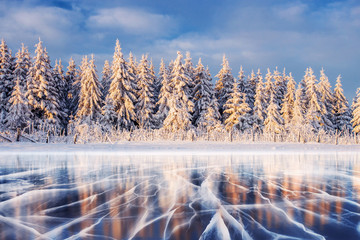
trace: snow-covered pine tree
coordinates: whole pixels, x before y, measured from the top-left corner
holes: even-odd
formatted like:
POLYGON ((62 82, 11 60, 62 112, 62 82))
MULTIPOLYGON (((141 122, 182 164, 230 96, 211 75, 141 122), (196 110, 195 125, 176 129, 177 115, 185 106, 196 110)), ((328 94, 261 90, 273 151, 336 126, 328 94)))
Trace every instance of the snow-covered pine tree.
POLYGON ((60 127, 61 123, 59 117, 61 115, 61 111, 58 100, 59 100, 58 91, 56 88, 56 84, 54 80, 53 75, 52 69, 50 63, 50 59, 45 48, 43 48, 41 40, 39 38, 39 43, 35 45, 36 49, 33 64, 29 70, 27 81, 28 85, 27 86, 26 99, 27 97, 29 103, 30 109, 32 113, 35 126, 37 126, 40 124, 46 124, 47 127, 54 127, 52 126, 60 127))
POLYGON ((291 121, 293 117, 294 106, 295 98, 295 84, 296 84, 293 78, 291 72, 288 77, 287 88, 287 90, 282 101, 282 106, 281 111, 282 117, 284 120, 284 124, 286 129, 288 128, 291 121))
POLYGON ((114 105, 111 98, 109 96, 109 94, 108 94, 105 99, 104 105, 102 109, 102 113, 101 124, 104 130, 108 132, 109 130, 110 132, 112 128, 116 126, 117 116, 117 114, 114 109, 114 105))
POLYGON ((327 115, 323 116, 330 121, 324 123, 327 123, 324 128, 327 131, 333 131, 335 127, 334 125, 335 121, 333 114, 334 97, 332 92, 330 83, 327 76, 326 77, 325 73, 323 68, 320 72, 320 80, 318 84, 317 83, 317 88, 320 95, 320 101, 324 104, 326 109, 327 115))
POLYGON ((13 71, 15 66, 14 59, 11 54, 11 50, 8 47, 4 39, 1 40, 0 49, 0 121, 1 125, 3 125, 6 118, 6 116, 9 110, 9 101, 14 85, 14 75, 13 71))
POLYGON ((273 82, 275 97, 276 101, 280 108, 281 104, 282 106, 282 101, 286 92, 287 82, 287 78, 285 72, 285 68, 282 76, 280 73, 277 67, 273 73, 274 84, 273 82))
POLYGON ((283 132, 284 130, 284 121, 280 114, 279 107, 276 101, 274 93, 272 93, 270 97, 270 103, 268 107, 267 108, 267 116, 265 120, 264 121, 264 131, 267 133, 274 134, 278 134, 283 132))
POLYGON ((352 118, 350 109, 346 97, 344 96, 341 81, 341 77, 340 74, 337 78, 337 79, 334 91, 334 98, 333 113, 335 126, 333 127, 340 132, 347 132, 347 133, 351 132, 352 128, 351 124, 350 122, 352 118))
POLYGON ((22 129, 23 128, 30 124, 31 117, 31 113, 28 106, 27 101, 27 100, 23 91, 23 87, 21 85, 20 77, 18 77, 16 81, 16 83, 9 100, 10 107, 9 108, 9 112, 6 118, 6 126, 8 129, 12 129, 14 130, 18 128, 22 129))
MULTIPOLYGON (((219 112, 219 105, 217 100, 215 96, 215 92, 213 88, 212 83, 211 85, 212 93, 210 99, 211 99, 209 104, 206 110, 204 115, 200 115, 200 116, 197 121, 197 127, 201 129, 206 129, 208 133, 209 132, 218 129, 222 129, 222 125, 220 120, 221 116, 219 112)), ((208 68, 205 70, 207 75, 210 82, 211 84, 211 76, 208 68)))
POLYGON ((121 51, 119 40, 117 40, 113 57, 112 68, 112 80, 109 91, 109 97, 114 105, 114 110, 117 115, 117 125, 120 129, 124 129, 128 130, 133 129, 136 125, 136 121, 137 121, 135 109, 136 98, 135 93, 136 89, 134 89, 135 78, 134 73, 130 72, 128 66, 123 57, 123 53, 121 51))
POLYGON ((244 71, 242 66, 240 66, 240 68, 237 82, 238 88, 240 93, 246 93, 247 87, 246 77, 245 76, 244 71))
POLYGON ((22 43, 21 50, 20 48, 16 55, 16 61, 14 73, 14 78, 17 82, 18 79, 20 82, 20 84, 23 90, 26 91, 27 85, 27 77, 31 63, 30 55, 27 48, 22 43))
POLYGON ((139 97, 138 101, 135 106, 137 110, 137 114, 138 123, 141 128, 148 129, 154 129, 155 127, 153 118, 155 106, 155 99, 154 92, 155 94, 154 83, 154 76, 153 76, 146 56, 143 55, 139 65, 138 78, 139 93, 139 97))
MULTIPOLYGON (((81 90, 79 96, 79 102, 78 109, 76 115, 76 119, 78 122, 78 124, 83 124, 92 125, 97 123, 101 119, 102 115, 101 106, 102 108, 101 89, 102 87, 97 75, 95 61, 93 54, 90 60, 87 65, 86 69, 82 69, 81 80, 81 90)), ((86 59, 82 60, 85 64, 86 59)))
POLYGON ((108 60, 105 60, 102 73, 102 78, 101 83, 103 87, 102 90, 102 97, 104 101, 109 91, 111 82, 111 77, 112 73, 111 72, 111 68, 108 60))
POLYGON ((309 100, 308 104, 304 105, 307 106, 306 118, 307 122, 310 126, 313 132, 318 132, 321 128, 325 129, 326 119, 325 117, 327 114, 325 106, 323 102, 321 102, 320 95, 317 89, 316 81, 316 77, 315 77, 311 68, 309 68, 308 72, 307 81, 306 79, 307 84, 306 95, 309 100))
POLYGON ((357 134, 360 132, 360 88, 358 88, 356 93, 356 97, 355 98, 352 105, 352 113, 353 117, 351 121, 353 127, 353 131, 356 135, 357 134))
POLYGON ((77 111, 78 102, 79 100, 80 86, 80 82, 79 73, 76 68, 76 66, 74 61, 71 57, 68 64, 68 66, 65 78, 67 88, 66 91, 67 91, 66 106, 67 112, 69 119, 72 119, 75 115, 77 111))
MULTIPOLYGON (((150 59, 150 71, 152 79, 153 85, 152 83, 154 90, 154 94, 153 92, 155 102, 154 113, 156 113, 158 109, 156 108, 158 107, 156 103, 158 102, 160 93, 161 83, 160 79, 156 76, 155 69, 152 59, 150 59)), ((157 116, 153 115, 153 119, 154 127, 156 127, 157 123, 156 117, 157 116)))
POLYGON ((247 97, 247 104, 248 102, 250 109, 251 107, 251 113, 253 116, 254 103, 255 101, 256 89, 258 82, 258 78, 255 74, 253 70, 252 70, 251 74, 248 78, 247 85, 247 91, 245 92, 247 97))
POLYGON ((290 132, 294 132, 296 133, 296 135, 299 132, 296 132, 294 131, 299 131, 300 134, 300 132, 304 129, 305 129, 306 124, 305 117, 304 118, 305 114, 302 106, 302 102, 303 90, 301 84, 302 83, 300 83, 295 93, 295 98, 293 111, 293 115, 290 122, 289 127, 290 132))
POLYGON ((186 57, 184 60, 184 62, 185 74, 188 75, 188 80, 186 89, 186 93, 191 101, 193 101, 194 90, 195 84, 195 69, 193 65, 192 60, 190 53, 191 52, 186 52, 186 57))
POLYGON ((231 72, 231 68, 229 67, 229 63, 224 54, 223 59, 222 68, 216 76, 218 79, 215 86, 215 91, 216 97, 218 100, 219 106, 219 110, 223 120, 224 121, 228 116, 227 114, 223 115, 224 105, 230 97, 230 95, 232 92, 232 90, 234 82, 234 78, 231 72))
POLYGON ((169 100, 170 99, 172 91, 171 79, 170 74, 162 58, 161 60, 159 72, 159 81, 161 81, 161 86, 157 104, 156 124, 158 128, 161 128, 164 120, 167 116, 170 108, 168 99, 169 100))
POLYGON ((262 132, 263 127, 264 123, 264 119, 266 118, 265 98, 264 91, 264 85, 262 80, 262 76, 259 69, 257 74, 257 78, 258 84, 257 82, 255 97, 252 120, 253 126, 254 131, 258 132, 262 132))
POLYGON ((194 93, 193 97, 194 107, 193 122, 195 126, 203 125, 202 123, 205 119, 206 112, 212 100, 212 96, 214 95, 214 89, 213 91, 212 80, 210 76, 209 76, 201 62, 201 58, 200 58, 196 67, 194 76, 195 76, 194 82, 195 84, 193 91, 194 93))
MULTIPOLYGON (((129 54, 128 62, 125 62, 126 66, 127 64, 129 74, 134 77, 130 79, 130 85, 137 100, 139 96, 138 95, 139 87, 138 82, 138 78, 139 66, 136 60, 136 56, 135 58, 131 51, 129 54)), ((135 111, 136 113, 136 108, 135 111)))
POLYGON ((228 131, 235 129, 242 131, 244 131, 249 128, 250 128, 250 123, 249 125, 250 119, 249 114, 250 110, 251 110, 246 102, 246 94, 240 92, 238 84, 236 80, 235 81, 233 87, 232 94, 231 92, 230 97, 227 101, 224 106, 224 112, 229 116, 224 120, 225 129, 228 131))
POLYGON ((175 60, 172 72, 172 77, 171 81, 173 85, 173 90, 168 101, 169 103, 170 109, 167 116, 164 121, 163 128, 173 132, 187 130, 191 129, 191 113, 193 110, 193 104, 190 100, 185 92, 187 88, 186 83, 190 81, 189 77, 185 72, 184 64, 183 66, 182 61, 183 55, 178 51, 176 60, 175 60))
POLYGON ((301 103, 303 110, 304 114, 306 114, 308 107, 310 99, 310 97, 307 92, 307 90, 309 87, 309 81, 312 77, 310 76, 314 74, 311 68, 307 68, 305 71, 305 74, 303 78, 300 82, 301 90, 302 90, 301 97, 301 103), (311 71, 312 73, 310 73, 311 71))
POLYGON ((65 79, 62 65, 61 60, 57 61, 56 59, 55 65, 53 71, 53 78, 55 90, 57 91, 56 95, 58 96, 58 100, 59 110, 59 115, 58 116, 60 121, 60 125, 65 128, 67 125, 69 119, 68 118, 69 111, 67 108, 67 89, 68 89, 66 80, 65 79))
POLYGON ((271 95, 274 95, 274 97, 276 96, 275 93, 275 87, 273 81, 272 83, 273 76, 269 68, 267 69, 267 73, 265 77, 264 98, 265 99, 264 104, 265 110, 269 106, 271 98, 271 95))

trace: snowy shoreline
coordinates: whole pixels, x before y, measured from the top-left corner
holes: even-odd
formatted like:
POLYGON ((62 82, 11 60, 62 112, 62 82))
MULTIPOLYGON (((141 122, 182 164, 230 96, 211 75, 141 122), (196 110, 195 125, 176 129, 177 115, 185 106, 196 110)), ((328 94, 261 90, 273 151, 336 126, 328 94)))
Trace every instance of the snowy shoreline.
POLYGON ((202 142, 179 141, 175 142, 162 141, 152 142, 128 142, 124 141, 113 144, 106 144, 100 143, 96 144, 64 144, 52 143, 48 144, 44 143, 0 143, 0 154, 11 153, 15 154, 22 153, 69 153, 74 152, 97 153, 113 153, 137 155, 148 154, 200 154, 204 155, 219 154, 238 154, 287 153, 323 153, 325 154, 341 152, 354 153, 360 153, 360 145, 339 145, 327 144, 309 143, 305 144, 293 143, 239 143, 235 142, 229 143, 210 142, 206 141, 202 142))

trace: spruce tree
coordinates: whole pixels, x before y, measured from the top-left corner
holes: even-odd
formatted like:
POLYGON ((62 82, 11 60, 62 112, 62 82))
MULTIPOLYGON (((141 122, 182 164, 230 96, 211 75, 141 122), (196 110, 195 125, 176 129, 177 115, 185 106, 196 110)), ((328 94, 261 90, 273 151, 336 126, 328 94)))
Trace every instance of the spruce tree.
POLYGON ((16 55, 16 61, 14 73, 14 78, 17 82, 19 79, 21 87, 25 90, 27 89, 27 77, 31 63, 30 55, 27 48, 22 43, 21 50, 20 48, 16 55))
POLYGON ((264 130, 266 133, 277 134, 282 133, 284 130, 284 121, 280 114, 278 105, 274 94, 271 94, 270 99, 270 103, 268 107, 267 108, 267 116, 264 122, 264 130))
POLYGON ((215 95, 215 92, 212 86, 211 81, 211 76, 208 68, 204 71, 206 71, 207 77, 210 81, 211 87, 212 92, 210 98, 210 102, 204 114, 199 115, 201 116, 197 119, 197 127, 201 129, 205 129, 209 132, 213 130, 220 129, 222 129, 222 125, 220 120, 221 116, 219 112, 219 105, 215 95))
POLYGON ((169 74, 168 67, 167 69, 164 62, 162 58, 161 60, 159 72, 159 81, 161 81, 161 86, 159 95, 157 103, 157 105, 156 124, 158 128, 162 128, 163 122, 167 116, 170 108, 169 104, 169 100, 171 96, 173 88, 171 81, 170 72, 169 74))
POLYGON ((258 132, 262 132, 263 127, 264 123, 264 119, 266 118, 266 112, 265 103, 266 99, 264 93, 264 85, 262 79, 262 77, 259 69, 257 74, 257 78, 258 84, 257 82, 255 97, 253 113, 253 118, 252 122, 254 131, 258 132))
POLYGON ((198 124, 204 121, 205 115, 212 100, 212 96, 214 95, 214 91, 213 89, 211 76, 209 76, 201 62, 201 57, 195 70, 195 78, 194 83, 195 83, 193 99, 194 103, 194 108, 193 121, 195 126, 196 126, 200 125, 198 124))
POLYGON ((15 80, 14 79, 14 68, 15 66, 14 59, 11 55, 11 51, 8 47, 5 41, 2 39, 0 46, 0 102, 0 123, 3 124, 6 118, 6 116, 9 110, 9 101, 14 85, 15 80))
MULTIPOLYGON (((265 77, 264 96, 265 99, 264 106, 266 110, 269 104, 271 99, 271 95, 274 95, 275 98, 275 90, 274 83, 272 81, 273 77, 272 72, 271 74, 269 67, 267 70, 267 73, 265 77)), ((277 104, 278 104, 277 100, 276 103, 277 104)))
POLYGON ((67 90, 66 106, 67 112, 69 119, 71 119, 76 115, 79 98, 80 86, 80 80, 79 73, 76 67, 74 60, 70 58, 68 65, 67 71, 65 77, 66 85, 67 87, 66 92, 67 90))
POLYGON ((102 90, 102 96, 103 100, 105 99, 109 91, 111 82, 111 68, 108 60, 105 60, 104 67, 103 65, 102 78, 101 83, 103 87, 102 90))
MULTIPOLYGON (((82 69, 81 80, 81 90, 79 96, 79 102, 78 109, 76 114, 76 118, 79 124, 83 124, 92 125, 96 123, 100 120, 102 116, 101 111, 102 104, 101 93, 101 89, 102 87, 97 75, 94 57, 93 54, 90 60, 87 65, 86 69, 82 69)), ((86 62, 86 58, 85 60, 82 62, 86 62)))
POLYGON ((55 65, 53 71, 53 76, 54 86, 57 93, 55 94, 59 97, 57 101, 59 106, 58 116, 60 121, 60 125, 65 128, 67 126, 69 110, 67 108, 67 93, 68 95, 67 88, 67 83, 64 76, 63 67, 60 59, 58 62, 56 59, 55 65))
POLYGON ((356 97, 355 98, 352 105, 352 113, 353 117, 351 121, 353 127, 353 131, 356 135, 357 134, 360 132, 360 88, 358 88, 356 93, 356 97))
POLYGON ((129 130, 135 127, 137 120, 135 110, 136 97, 135 93, 136 89, 134 89, 135 77, 133 73, 129 71, 129 68, 123 57, 119 41, 117 39, 114 53, 112 65, 112 80, 109 91, 109 97, 114 105, 114 110, 117 115, 117 124, 120 129, 124 129, 129 130))
POLYGON ((323 68, 320 73, 320 80, 318 84, 317 83, 317 88, 320 95, 320 101, 325 104, 324 105, 326 109, 327 114, 326 114, 325 118, 328 119, 328 124, 326 125, 324 129, 328 131, 331 131, 337 128, 333 125, 336 124, 335 121, 333 114, 334 97, 332 92, 330 83, 327 76, 326 76, 323 68))
POLYGON ((53 72, 50 64, 50 60, 46 50, 42 45, 42 41, 39 39, 39 43, 35 45, 36 49, 33 64, 29 70, 28 78, 27 80, 28 84, 28 88, 26 93, 26 97, 29 103, 35 125, 36 127, 40 124, 46 124, 47 127, 51 127, 53 126, 60 127, 61 123, 59 117, 61 115, 61 111, 58 100, 59 100, 58 89, 56 88, 56 84, 53 77, 53 72))
POLYGON ((223 114, 225 104, 230 97, 230 95, 232 92, 232 90, 234 82, 234 78, 231 72, 228 61, 224 54, 223 59, 222 68, 216 76, 214 76, 218 78, 218 80, 216 83, 215 90, 216 98, 218 99, 219 107, 220 114, 222 115, 222 119, 224 120, 228 117, 227 114, 223 114))
POLYGON ((225 119, 224 123, 226 131, 230 131, 235 128, 241 131, 243 131, 249 128, 250 127, 249 122, 248 114, 250 110, 249 106, 246 102, 246 97, 245 93, 241 93, 239 90, 238 84, 235 80, 232 93, 230 94, 230 98, 229 98, 224 106, 224 112, 229 116, 225 119))
POLYGON ((293 115, 290 122, 289 127, 290 132, 299 131, 305 130, 306 126, 305 115, 302 105, 302 101, 303 91, 301 84, 299 84, 297 89, 295 93, 295 98, 293 111, 293 115))
POLYGON ((28 107, 27 100, 23 91, 23 87, 21 85, 20 77, 18 77, 16 81, 16 83, 11 95, 9 102, 10 106, 9 108, 9 112, 6 118, 6 127, 9 129, 17 129, 17 128, 21 129, 25 127, 30 124, 31 117, 31 113, 28 107))
POLYGON ((285 127, 288 127, 293 117, 294 106, 295 98, 295 84, 296 84, 293 78, 291 73, 290 72, 288 79, 287 86, 287 90, 282 101, 283 102, 282 105, 281 111, 282 117, 284 120, 285 127))
POLYGON ((239 92, 242 93, 246 93, 247 88, 246 84, 247 85, 246 79, 243 68, 241 65, 240 67, 237 84, 238 86, 239 92))
POLYGON ((251 114, 253 114, 254 105, 256 92, 256 88, 258 83, 258 78, 254 72, 253 69, 251 73, 251 74, 248 79, 247 83, 247 91, 245 92, 247 97, 247 104, 248 102, 250 109, 251 107, 251 114))
POLYGON ((151 129, 155 129, 153 116, 155 108, 155 100, 154 91, 155 93, 154 84, 154 77, 152 73, 146 56, 143 55, 139 65, 138 79, 139 93, 139 97, 138 101, 136 105, 137 113, 137 117, 139 124, 140 128, 151 129))
POLYGON ((184 59, 184 63, 185 73, 188 77, 189 81, 185 84, 187 85, 185 91, 188 97, 192 102, 193 100, 194 90, 195 84, 195 69, 193 65, 191 55, 190 57, 190 52, 186 52, 186 58, 184 59))
POLYGON ((103 128, 105 131, 109 131, 114 127, 116 126, 117 122, 117 114, 114 109, 114 105, 111 98, 109 96, 109 94, 108 94, 105 99, 104 105, 102 109, 102 113, 101 124, 103 128))
POLYGON ((337 79, 334 91, 334 99, 333 112, 335 127, 335 129, 341 132, 349 132, 353 129, 350 122, 352 118, 351 116, 351 112, 349 108, 348 102, 345 96, 344 96, 341 82, 341 78, 340 74, 337 78, 337 79))
POLYGON ((169 99, 169 103, 170 109, 168 115, 164 121, 163 128, 169 130, 173 132, 187 130, 191 129, 191 113, 193 110, 193 104, 188 97, 186 93, 187 86, 186 83, 190 81, 189 77, 185 72, 184 64, 183 66, 182 61, 183 55, 178 51, 176 60, 175 60, 172 72, 172 78, 173 90, 171 95, 169 99))
POLYGON ((286 92, 287 82, 287 78, 285 72, 285 68, 282 76, 280 73, 277 67, 273 73, 273 76, 274 82, 273 82, 275 98, 277 103, 279 107, 282 106, 282 102, 285 94, 286 92))

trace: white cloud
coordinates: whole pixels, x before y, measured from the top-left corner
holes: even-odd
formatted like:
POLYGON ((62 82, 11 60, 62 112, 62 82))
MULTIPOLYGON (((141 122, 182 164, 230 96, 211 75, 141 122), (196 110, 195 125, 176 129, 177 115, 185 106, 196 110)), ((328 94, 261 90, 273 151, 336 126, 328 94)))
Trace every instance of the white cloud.
POLYGON ((1 25, 0 29, 3 36, 9 41, 32 41, 36 38, 41 37, 53 43, 57 43, 66 40, 66 33, 71 32, 73 28, 72 22, 77 18, 73 12, 55 7, 37 7, 30 9, 21 9, 10 8, 3 12, 4 16, 0 18, 1 25))
POLYGON ((144 35, 148 34, 155 35, 166 35, 173 30, 176 24, 174 20, 170 16, 158 14, 150 13, 143 10, 137 9, 118 7, 119 8, 107 9, 101 9, 94 15, 90 17, 87 24, 89 28, 108 29, 117 29, 125 31, 126 33, 138 35, 144 35))

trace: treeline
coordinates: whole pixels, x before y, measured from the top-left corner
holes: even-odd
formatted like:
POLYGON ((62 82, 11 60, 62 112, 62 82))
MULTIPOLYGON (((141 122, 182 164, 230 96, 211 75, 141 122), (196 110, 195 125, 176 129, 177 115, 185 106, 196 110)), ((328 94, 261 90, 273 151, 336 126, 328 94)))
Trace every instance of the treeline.
POLYGON ((52 68, 49 56, 41 41, 36 46, 35 54, 32 59, 24 44, 14 57, 3 39, 0 46, 0 123, 3 131, 19 129, 28 133, 36 131, 51 131, 55 134, 75 133, 79 128, 98 126, 104 134, 113 131, 133 131, 137 129, 153 130, 158 129, 171 133, 190 131, 200 133, 222 132, 284 135, 289 134, 343 134, 358 133, 360 129, 360 94, 359 90, 351 108, 343 92, 340 75, 337 79, 335 89, 332 88, 323 69, 318 80, 311 68, 306 69, 303 79, 297 85, 290 73, 280 72, 276 68, 272 73, 268 68, 264 78, 260 70, 247 76, 241 68, 237 78, 233 76, 228 61, 224 55, 221 71, 215 76, 217 80, 214 87, 208 68, 203 66, 201 59, 194 65, 188 52, 185 57, 178 51, 176 59, 167 64, 162 60, 157 75, 148 56, 143 55, 138 63, 131 52, 126 60, 117 39, 112 62, 106 61, 102 71, 102 79, 97 73, 94 56, 84 56, 79 68, 71 58, 65 73, 61 60, 57 60, 52 68))

